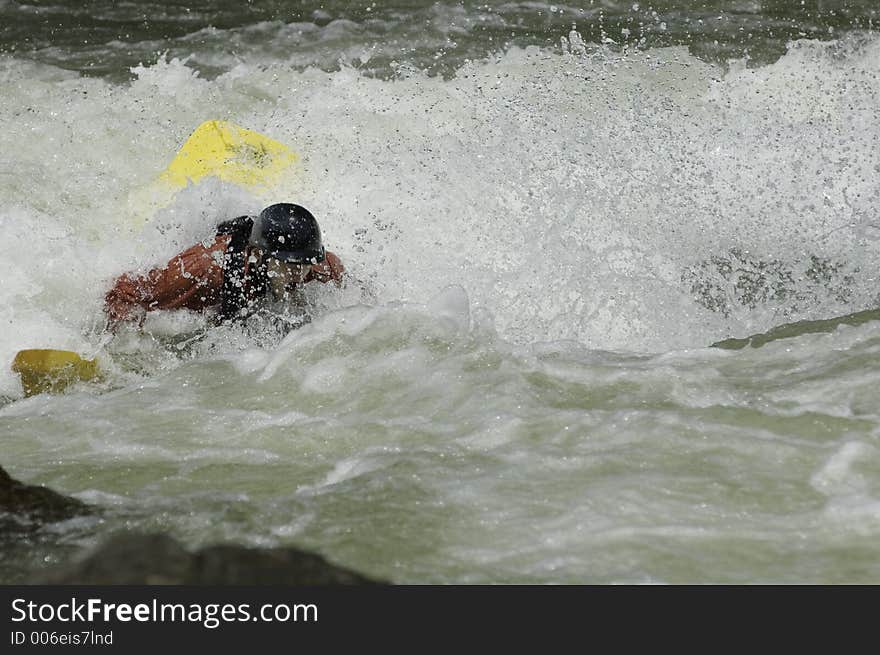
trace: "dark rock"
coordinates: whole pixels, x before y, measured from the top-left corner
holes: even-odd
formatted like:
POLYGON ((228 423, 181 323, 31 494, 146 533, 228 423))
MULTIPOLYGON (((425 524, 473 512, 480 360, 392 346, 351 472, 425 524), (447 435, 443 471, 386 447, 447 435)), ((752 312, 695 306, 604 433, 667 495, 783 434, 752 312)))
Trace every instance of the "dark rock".
POLYGON ((37 584, 127 585, 173 584, 178 585, 349 585, 378 583, 355 572, 330 563, 320 556, 291 548, 258 549, 229 545, 216 545, 191 553, 168 535, 121 534, 113 537, 78 561, 34 578, 31 582, 37 584))
POLYGON ((4 469, 0 468, 0 531, 6 533, 14 531, 32 530, 45 524, 69 519, 78 516, 93 513, 93 508, 75 499, 64 496, 45 487, 24 484, 10 477, 4 469))
POLYGON ((120 535, 109 540, 77 561, 50 571, 34 580, 37 584, 116 584, 121 585, 184 584, 192 564, 192 557, 175 539, 162 535, 120 535))
POLYGON ((374 584, 376 583, 353 571, 329 563, 321 556, 292 548, 251 549, 230 545, 216 545, 202 550, 196 553, 191 583, 208 585, 215 584, 238 585, 343 585, 374 584))

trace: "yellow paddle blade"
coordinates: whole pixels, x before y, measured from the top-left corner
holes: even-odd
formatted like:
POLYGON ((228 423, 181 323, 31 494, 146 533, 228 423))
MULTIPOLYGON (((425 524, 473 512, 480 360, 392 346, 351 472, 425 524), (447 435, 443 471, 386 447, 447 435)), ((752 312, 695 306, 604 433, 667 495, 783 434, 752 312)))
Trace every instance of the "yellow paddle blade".
POLYGON ((74 382, 94 380, 100 376, 96 359, 86 360, 74 352, 69 351, 42 349, 32 349, 18 351, 11 368, 20 375, 25 395, 30 396, 44 392, 59 393, 74 382))
POLYGON ((297 160, 297 155, 286 146, 263 135, 226 121, 212 120, 201 124, 181 147, 173 161, 159 178, 178 189, 207 176, 215 176, 223 180, 249 188, 270 186, 280 180, 284 174, 297 160))

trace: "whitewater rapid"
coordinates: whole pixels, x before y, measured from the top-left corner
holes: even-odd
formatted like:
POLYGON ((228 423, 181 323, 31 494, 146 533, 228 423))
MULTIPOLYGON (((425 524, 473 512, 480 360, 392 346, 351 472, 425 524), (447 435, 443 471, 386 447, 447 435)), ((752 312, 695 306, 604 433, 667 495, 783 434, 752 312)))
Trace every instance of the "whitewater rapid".
MULTIPOLYGON (((117 273, 161 264, 181 248, 208 236, 218 220, 277 199, 301 202, 320 217, 329 247, 340 254, 354 273, 373 284, 380 301, 425 300, 451 283, 464 286, 475 306, 492 312, 501 334, 518 343, 569 338, 591 347, 642 351, 701 346, 726 335, 766 328, 789 317, 815 317, 870 306, 874 299, 878 151, 876 66, 880 47, 876 41, 798 42, 778 63, 757 69, 735 66, 726 73, 675 48, 622 55, 583 47, 575 36, 567 53, 514 49, 492 61, 464 65, 449 81, 413 72, 390 81, 364 77, 352 68, 335 72, 240 66, 208 82, 178 60, 137 68, 135 82, 119 85, 8 57, 3 58, 2 159, 3 307, 13 328, 1 342, 5 355, 27 346, 86 347, 83 335, 99 323, 102 292, 117 273), (263 199, 208 183, 190 189, 145 226, 137 224, 130 198, 161 171, 194 126, 209 118, 229 119, 287 143, 304 158, 298 174, 263 199), (847 275, 845 299, 797 280, 791 288, 802 295, 743 309, 729 289, 728 317, 709 310, 689 285, 688 271, 713 258, 737 249, 760 261, 783 261, 792 275, 802 277, 812 256, 828 258, 847 275)), ((3 387, 9 394, 14 381, 7 373, 3 387)))
POLYGON ((880 417, 876 410, 879 328, 872 323, 731 353, 706 346, 801 318, 823 318, 879 305, 876 279, 880 166, 877 75, 880 39, 854 34, 836 41, 797 41, 770 66, 714 65, 674 47, 631 51, 588 45, 572 33, 557 48, 510 48, 441 77, 404 67, 387 80, 346 65, 333 72, 284 63, 241 63, 210 79, 174 57, 134 68, 134 80, 122 84, 0 54, 0 306, 0 360, 10 362, 17 349, 52 346, 98 356, 110 379, 60 396, 23 397, 18 379, 5 367, 0 373, 2 465, 22 481, 44 484, 104 508, 104 516, 52 527, 53 538, 9 552, 0 576, 12 580, 26 566, 41 566, 116 529, 169 531, 191 546, 226 540, 255 545, 297 544, 374 576, 400 582, 755 582, 854 582, 880 579, 876 556, 880 417), (357 285, 312 290, 313 321, 287 335, 221 326, 187 314, 160 314, 111 338, 104 330, 101 301, 111 281, 123 271, 144 271, 212 234, 217 221, 279 201, 299 202, 319 217, 327 247, 341 256, 357 285), (189 187, 163 208, 145 214, 143 194, 195 126, 210 118, 230 120, 287 144, 302 156, 296 173, 268 192, 256 194, 210 180, 189 187))

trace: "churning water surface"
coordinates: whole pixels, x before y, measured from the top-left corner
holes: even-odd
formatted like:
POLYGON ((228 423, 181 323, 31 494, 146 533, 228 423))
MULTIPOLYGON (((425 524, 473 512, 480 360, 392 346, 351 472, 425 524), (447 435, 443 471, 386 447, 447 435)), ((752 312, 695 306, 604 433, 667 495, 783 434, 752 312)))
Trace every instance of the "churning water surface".
POLYGON ((1 352, 6 362, 22 347, 64 348, 97 355, 109 379, 62 395, 24 398, 14 373, 0 370, 0 464, 18 479, 43 484, 105 508, 101 517, 58 524, 0 555, 0 579, 12 581, 116 530, 164 530, 195 546, 217 541, 306 547, 340 563, 393 582, 877 582, 880 578, 880 417, 876 408, 880 329, 874 322, 728 352, 707 345, 795 320, 824 318, 877 306, 877 240, 880 236, 880 47, 870 3, 813 3, 801 10, 778 3, 599 3, 576 7, 538 3, 381 3, 355 10, 345 4, 207 3, 200 9, 167 3, 34 3, 0 2, 0 196, 1 352), (210 235, 219 220, 281 200, 303 203, 320 219, 327 247, 340 255, 356 282, 345 289, 310 289, 311 322, 285 335, 266 325, 214 329, 197 316, 163 314, 111 338, 103 329, 101 298, 116 274, 162 264, 179 250, 210 235), (210 180, 188 188, 145 221, 141 194, 199 122, 228 119, 284 142, 302 155, 296 173, 269 193, 256 194, 210 180))

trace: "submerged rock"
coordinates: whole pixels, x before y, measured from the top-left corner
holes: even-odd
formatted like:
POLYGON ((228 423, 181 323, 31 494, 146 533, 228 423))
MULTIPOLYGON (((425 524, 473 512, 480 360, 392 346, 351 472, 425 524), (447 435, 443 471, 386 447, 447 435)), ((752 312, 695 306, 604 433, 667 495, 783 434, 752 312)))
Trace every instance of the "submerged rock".
POLYGON ((192 553, 174 539, 165 535, 120 534, 111 538, 76 562, 34 577, 30 582, 37 584, 130 585, 354 585, 379 583, 351 570, 329 563, 323 557, 293 548, 250 548, 232 545, 214 545, 192 553))
POLYGON ((0 467, 0 533, 7 534, 18 531, 26 531, 38 528, 45 524, 69 519, 74 517, 93 513, 93 508, 75 499, 62 495, 43 486, 26 485, 10 477, 7 472, 0 467))

